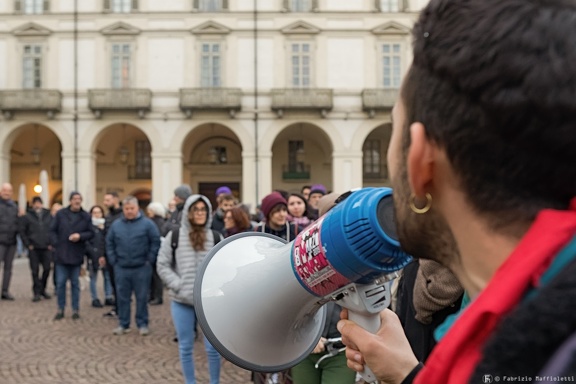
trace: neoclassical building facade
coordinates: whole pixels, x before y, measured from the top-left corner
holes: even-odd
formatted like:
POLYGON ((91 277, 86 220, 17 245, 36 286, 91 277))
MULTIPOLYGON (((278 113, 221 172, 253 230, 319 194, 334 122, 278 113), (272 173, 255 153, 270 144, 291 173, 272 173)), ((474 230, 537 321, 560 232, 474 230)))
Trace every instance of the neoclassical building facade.
POLYGON ((425 1, 411 0, 7 0, 0 3, 0 180, 25 187, 27 200, 36 194, 33 190, 42 169, 48 171, 48 203, 67 199, 69 191, 78 190, 84 195, 86 207, 100 202, 107 190, 167 204, 176 185, 189 182, 194 191, 211 196, 219 185, 229 185, 241 200, 253 206, 274 188, 298 192, 303 185, 321 183, 331 190, 344 191, 355 187, 388 185, 386 151, 390 135, 390 112, 411 59, 409 31, 425 1))

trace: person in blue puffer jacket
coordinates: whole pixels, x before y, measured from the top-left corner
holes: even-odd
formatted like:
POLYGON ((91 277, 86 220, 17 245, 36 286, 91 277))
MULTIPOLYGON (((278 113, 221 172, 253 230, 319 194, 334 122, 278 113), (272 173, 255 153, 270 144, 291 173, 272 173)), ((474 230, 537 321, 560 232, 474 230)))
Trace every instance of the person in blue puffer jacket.
POLYGON ((112 224, 106 236, 106 251, 108 262, 114 269, 116 285, 116 302, 118 311, 119 327, 113 330, 113 334, 120 335, 129 332, 131 316, 130 309, 130 302, 133 291, 136 298, 136 324, 141 335, 145 336, 149 334, 148 321, 148 297, 153 265, 160 246, 160 234, 156 225, 139 210, 138 201, 134 196, 127 196, 122 203, 123 215, 112 224))

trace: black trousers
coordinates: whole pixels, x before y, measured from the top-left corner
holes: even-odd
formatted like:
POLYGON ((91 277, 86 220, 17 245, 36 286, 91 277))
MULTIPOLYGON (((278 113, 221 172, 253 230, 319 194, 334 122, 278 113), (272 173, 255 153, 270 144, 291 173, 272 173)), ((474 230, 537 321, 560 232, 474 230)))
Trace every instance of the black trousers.
POLYGON ((29 251, 29 260, 31 273, 32 277, 33 285, 32 289, 35 296, 45 293, 45 291, 50 272, 51 266, 51 252, 47 249, 34 249, 29 251), (42 273, 40 276, 40 265, 42 268, 42 273))
POLYGON ((12 276, 12 266, 16 250, 16 245, 5 245, 1 244, 0 247, 0 263, 3 263, 3 271, 2 290, 2 294, 6 294, 9 293, 9 288, 12 276))
POLYGON ((118 299, 117 295, 116 284, 114 269, 112 265, 110 265, 107 261, 106 265, 106 269, 107 268, 109 272, 110 278, 113 294, 116 300, 115 299, 115 304, 113 308, 114 311, 117 312, 117 303, 118 299))
POLYGON ((156 300, 163 301, 163 294, 164 286, 162 281, 156 270, 156 263, 154 263, 152 267, 153 269, 150 291, 150 300, 156 300))

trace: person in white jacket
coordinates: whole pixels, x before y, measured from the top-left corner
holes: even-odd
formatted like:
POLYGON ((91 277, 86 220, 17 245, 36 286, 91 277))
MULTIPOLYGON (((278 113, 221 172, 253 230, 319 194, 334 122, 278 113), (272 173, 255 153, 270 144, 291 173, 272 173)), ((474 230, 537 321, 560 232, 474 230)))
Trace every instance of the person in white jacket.
MULTIPOLYGON (((171 300, 171 310, 173 322, 176 330, 179 346, 179 356, 186 384, 196 384, 193 357, 193 350, 196 328, 196 316, 193 299, 193 289, 198 267, 208 252, 219 239, 213 238, 219 235, 210 229, 212 219, 212 208, 209 200, 206 196, 196 194, 188 197, 184 205, 181 223, 178 233, 178 246, 173 259, 172 251, 172 231, 168 233, 160 249, 157 260, 157 271, 164 284, 169 288, 171 300)), ((220 355, 205 337, 204 341, 209 364, 210 384, 218 384, 220 373, 220 355)))

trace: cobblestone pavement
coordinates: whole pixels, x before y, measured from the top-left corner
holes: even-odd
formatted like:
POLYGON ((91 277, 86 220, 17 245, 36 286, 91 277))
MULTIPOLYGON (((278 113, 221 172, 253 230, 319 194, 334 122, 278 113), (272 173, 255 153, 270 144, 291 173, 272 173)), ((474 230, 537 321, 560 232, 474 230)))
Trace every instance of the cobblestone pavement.
MULTIPOLYGON (((150 307, 150 336, 143 337, 135 332, 120 336, 113 335, 112 331, 117 325, 117 319, 102 317, 109 307, 92 309, 88 286, 81 292, 80 319, 75 321, 71 319, 68 296, 66 317, 58 322, 53 320, 56 310, 56 297, 36 303, 31 302, 31 280, 27 259, 22 258, 15 261, 11 292, 17 299, 12 302, 2 300, 0 304, 0 384, 154 384, 183 383, 178 356, 177 343, 173 342, 174 332, 167 299, 163 305, 150 307)), ((223 360, 221 378, 221 384, 250 383, 250 373, 223 360)), ((198 342, 194 348, 197 380, 199 384, 208 383, 208 370, 203 345, 198 342)), ((53 288, 50 276, 48 293, 52 294, 53 288)))

